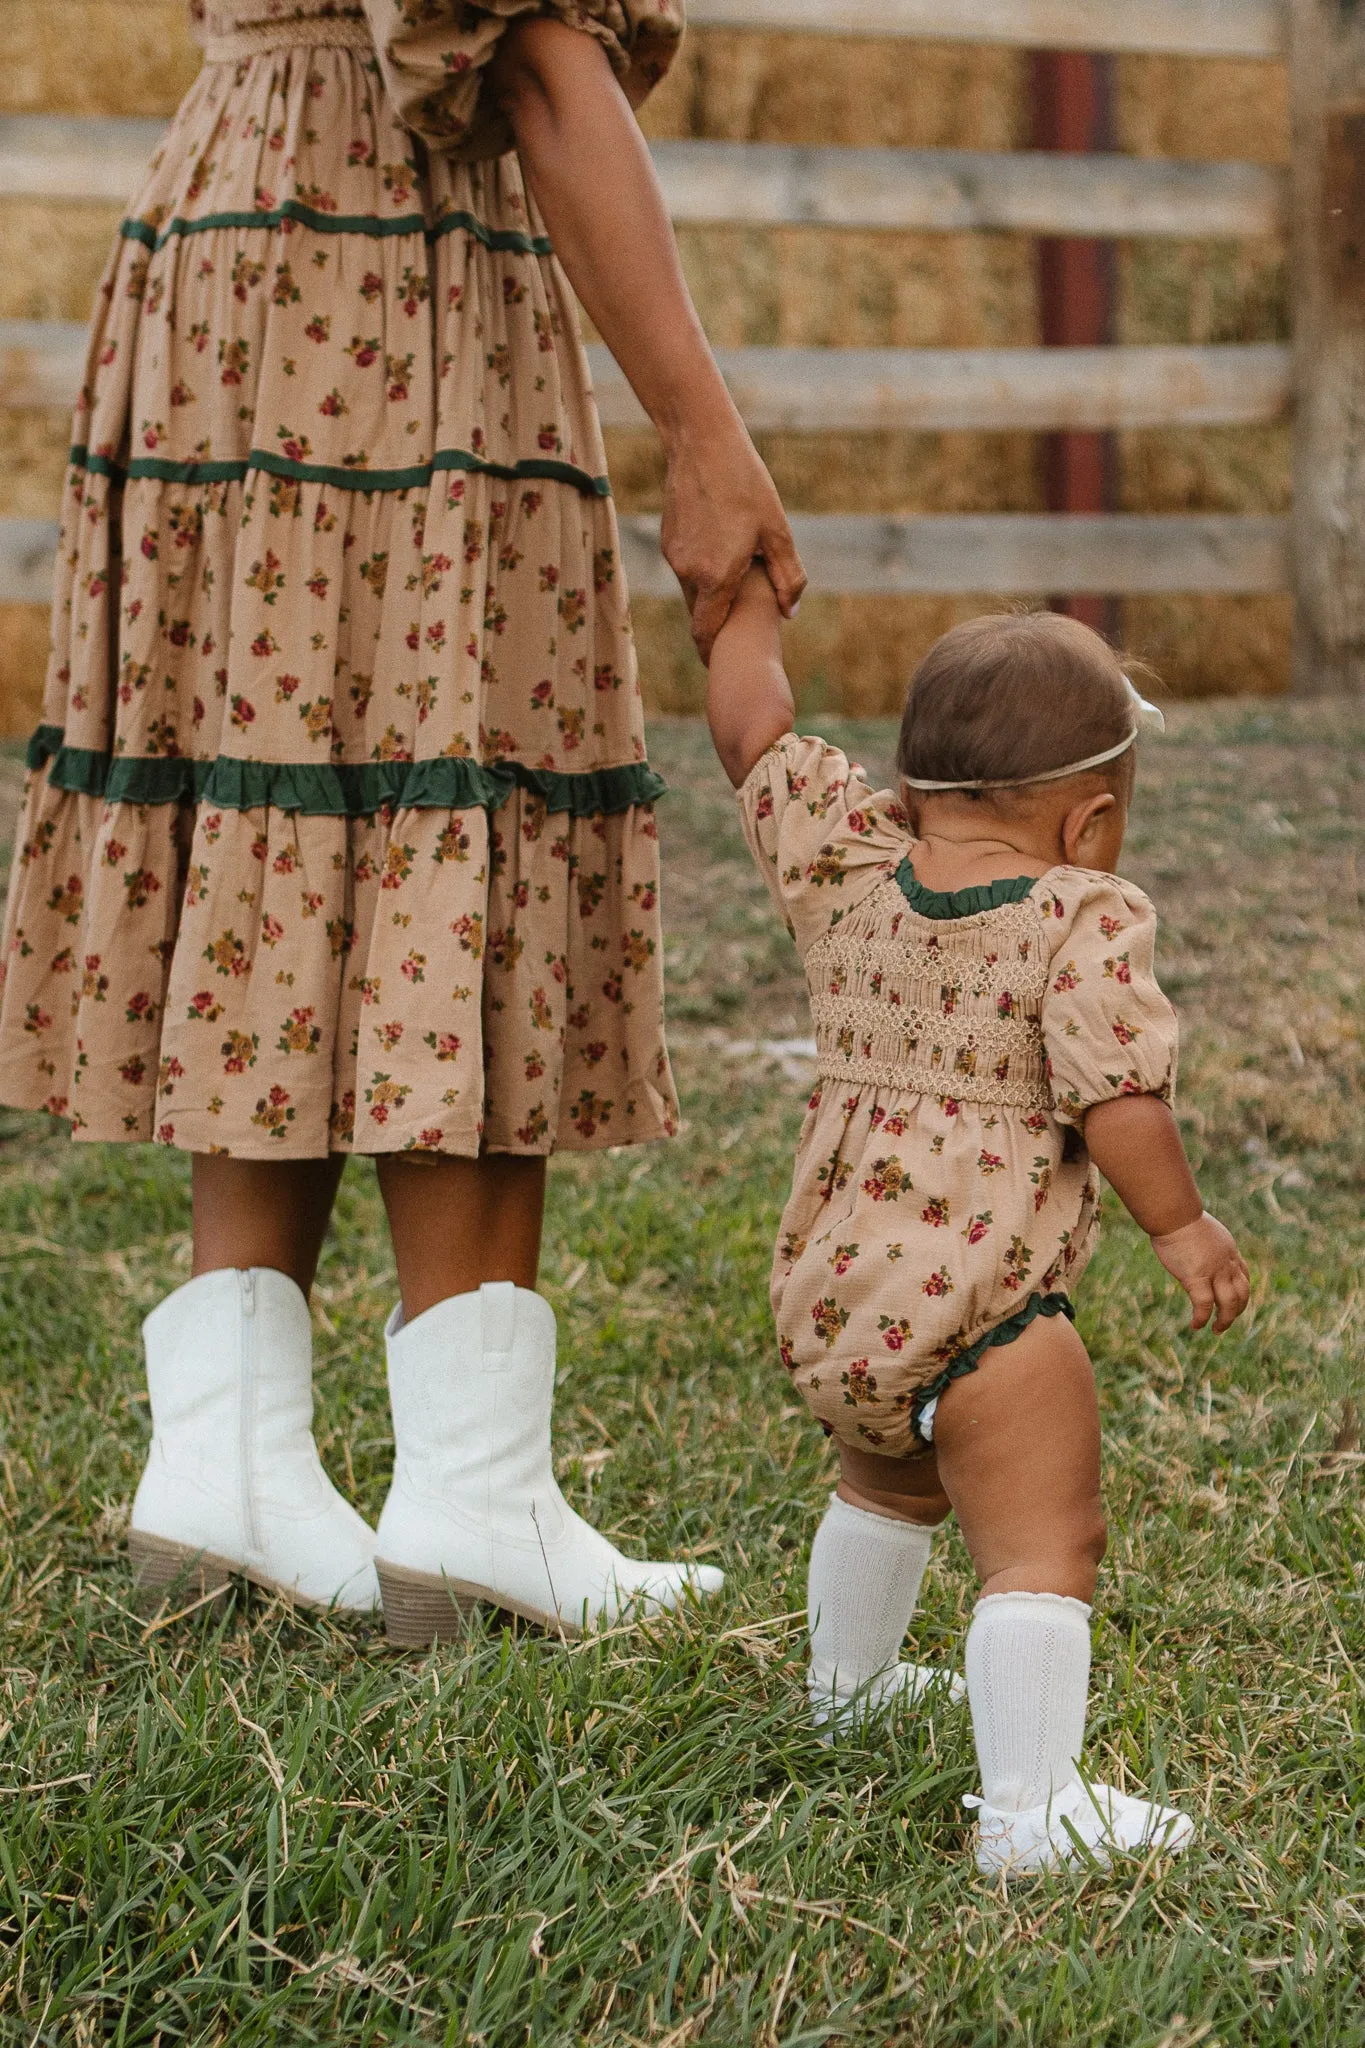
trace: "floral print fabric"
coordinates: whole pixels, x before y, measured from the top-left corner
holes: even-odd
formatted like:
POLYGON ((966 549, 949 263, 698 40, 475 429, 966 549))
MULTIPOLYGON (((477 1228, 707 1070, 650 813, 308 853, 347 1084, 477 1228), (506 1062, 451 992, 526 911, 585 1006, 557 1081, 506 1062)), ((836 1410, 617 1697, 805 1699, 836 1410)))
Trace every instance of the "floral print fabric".
POLYGON ((834 1436, 888 1456, 914 1452, 919 1409, 999 1331, 1064 1306, 1094 1247, 1098 1186, 1078 1131, 1090 1106, 1129 1092, 1171 1097, 1176 1063, 1177 1021, 1154 976, 1155 912, 1142 892, 1113 876, 1069 867, 949 898, 916 885, 909 825, 891 793, 874 794, 841 752, 818 739, 789 735, 762 757, 739 794, 746 836, 805 961, 817 1029, 819 1077, 808 1106, 772 1272, 771 1294, 783 1363, 814 1413, 834 1436), (861 1078, 864 1057, 879 1078, 861 1078))
POLYGON ((443 152, 467 159, 501 154, 511 147, 511 136, 503 119, 481 90, 484 72, 509 22, 523 15, 548 12, 602 42, 631 103, 637 106, 665 73, 680 45, 685 18, 678 0, 622 0, 554 0, 547 9, 540 0, 492 0, 475 9, 458 0, 366 0, 386 85, 401 118, 443 152))
MULTIPOLYGON (((510 156, 466 165, 428 158, 397 120, 372 51, 294 44, 205 69, 182 105, 110 260, 94 324, 63 511, 51 661, 0 957, 0 1096, 69 1115, 78 1137, 142 1138, 253 1157, 317 1157, 331 1150, 542 1151, 666 1136, 677 1122, 663 1038, 657 847, 633 645, 602 446, 570 295, 510 156)), ((246 11, 218 8, 206 27, 222 32, 246 11)))

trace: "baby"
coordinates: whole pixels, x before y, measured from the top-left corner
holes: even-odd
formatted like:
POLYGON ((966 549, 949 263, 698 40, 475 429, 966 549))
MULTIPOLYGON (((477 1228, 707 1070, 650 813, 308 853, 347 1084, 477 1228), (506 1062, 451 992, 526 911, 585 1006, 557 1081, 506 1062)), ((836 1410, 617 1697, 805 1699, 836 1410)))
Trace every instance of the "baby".
POLYGON ((1194 1831, 1188 1816, 1083 1778, 1080 1768, 1090 1664, 1090 1605, 1107 1537, 1100 1498, 1100 1427, 1092 1367, 1073 1321, 1072 1293, 1096 1244, 1099 1167, 1193 1303, 1193 1328, 1226 1329, 1247 1305, 1248 1274, 1229 1232, 1203 1209, 1171 1110, 1177 1021, 1154 976, 1155 914, 1146 896, 1114 873, 1123 846, 1139 732, 1162 724, 1099 635, 1054 613, 979 618, 944 635, 913 677, 898 743, 901 794, 874 793, 837 748, 795 733, 772 588, 755 568, 713 651, 707 703, 713 738, 738 795, 747 839, 797 943, 808 977, 820 1072, 804 1123, 772 1275, 772 1300, 785 1370, 839 1450, 840 1480, 813 1543, 809 1575, 812 1707, 827 1733, 947 1678, 896 1660, 918 1597, 935 1527, 954 1509, 983 1586, 966 1641, 966 1681, 981 1776, 977 1862, 983 1870, 1056 1867, 1085 1850, 1105 1864, 1117 1849, 1184 1847, 1194 1831))

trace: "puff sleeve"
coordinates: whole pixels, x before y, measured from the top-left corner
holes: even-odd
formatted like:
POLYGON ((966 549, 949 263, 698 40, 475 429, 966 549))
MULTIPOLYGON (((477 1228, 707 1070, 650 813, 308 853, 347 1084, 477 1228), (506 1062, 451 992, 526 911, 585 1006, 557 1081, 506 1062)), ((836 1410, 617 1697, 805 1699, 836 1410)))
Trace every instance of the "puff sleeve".
POLYGON ((684 0, 363 0, 385 86, 400 119, 438 153, 467 161, 497 157, 515 146, 509 126, 484 90, 486 69, 511 22, 526 15, 547 14, 601 41, 632 105, 637 107, 667 70, 679 46, 684 28, 684 0))
POLYGON ((786 735, 762 756, 737 794, 746 841, 803 956, 811 944, 852 908, 905 856, 910 840, 907 822, 896 798, 888 791, 873 794, 862 774, 841 751, 816 736, 786 735))
POLYGON ((1055 1114, 1060 1123, 1081 1127, 1087 1111, 1096 1104, 1127 1094, 1152 1094, 1170 1102, 1175 1088, 1179 1028, 1174 1010, 1156 980, 1154 961, 1157 921, 1153 905, 1140 889, 1113 876, 1086 870, 1061 868, 1046 875, 1033 898, 1043 918, 1051 967, 1040 1013, 1055 1114))

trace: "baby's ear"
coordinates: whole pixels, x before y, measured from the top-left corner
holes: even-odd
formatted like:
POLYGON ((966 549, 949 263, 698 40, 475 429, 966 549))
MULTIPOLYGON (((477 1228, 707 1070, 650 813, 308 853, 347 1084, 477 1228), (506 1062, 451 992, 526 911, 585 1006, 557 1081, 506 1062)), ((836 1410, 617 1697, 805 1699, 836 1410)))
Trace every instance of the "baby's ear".
POLYGON ((1112 792, 1103 792, 1081 800, 1069 810, 1062 822, 1061 837, 1066 864, 1085 868, 1094 864, 1087 856, 1092 852, 1098 828, 1116 806, 1117 798, 1112 792))

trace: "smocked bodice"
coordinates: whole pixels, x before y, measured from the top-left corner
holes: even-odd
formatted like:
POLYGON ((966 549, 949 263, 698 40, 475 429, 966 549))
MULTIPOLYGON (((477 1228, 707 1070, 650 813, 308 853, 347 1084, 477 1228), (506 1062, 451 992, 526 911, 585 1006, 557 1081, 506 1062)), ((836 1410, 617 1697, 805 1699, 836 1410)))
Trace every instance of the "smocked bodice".
POLYGON ((1039 914, 1030 900, 1007 903, 978 915, 944 923, 914 913, 894 876, 889 876, 811 946, 805 960, 820 1072, 837 1083, 872 1085, 1021 1109, 1045 1108, 1049 1101, 1041 1017, 1048 976, 1039 914))

